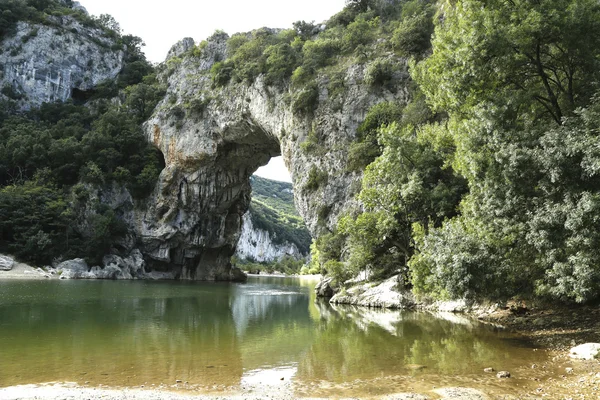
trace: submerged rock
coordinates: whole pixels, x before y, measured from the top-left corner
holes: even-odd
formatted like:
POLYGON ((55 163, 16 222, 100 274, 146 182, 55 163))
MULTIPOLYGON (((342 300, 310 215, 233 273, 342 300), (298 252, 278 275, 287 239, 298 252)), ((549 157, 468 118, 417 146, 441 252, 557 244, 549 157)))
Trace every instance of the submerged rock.
POLYGON ((485 394, 478 390, 470 388, 443 388, 434 390, 434 392, 441 396, 441 400, 452 400, 456 399, 465 400, 487 400, 490 398, 485 394))
POLYGON ((511 376, 510 372, 508 371, 500 371, 496 374, 497 378, 510 378, 511 376))
POLYGON ((88 264, 82 259, 77 259, 65 261, 56 266, 56 270, 61 274, 59 279, 116 279, 120 280, 127 279, 174 279, 174 273, 167 273, 155 272, 148 274, 145 269, 145 262, 141 253, 138 249, 134 249, 127 257, 123 257, 115 255, 108 255, 103 258, 103 267, 96 266, 89 268, 88 264))
POLYGON ((11 271, 15 263, 13 258, 8 256, 2 255, 0 255, 0 271, 11 271))
POLYGON ((571 348, 570 353, 570 357, 576 359, 592 360, 593 359, 598 358, 600 351, 600 343, 587 343, 571 348))

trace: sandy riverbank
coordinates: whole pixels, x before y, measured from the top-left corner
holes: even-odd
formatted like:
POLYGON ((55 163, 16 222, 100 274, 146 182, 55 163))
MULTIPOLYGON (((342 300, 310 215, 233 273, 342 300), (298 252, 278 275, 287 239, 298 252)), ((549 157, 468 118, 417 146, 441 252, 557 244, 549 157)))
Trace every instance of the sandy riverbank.
POLYGON ((52 276, 48 277, 48 275, 27 264, 21 263, 15 261, 12 269, 8 271, 4 271, 0 270, 0 280, 37 280, 54 279, 58 279, 58 276, 52 276))

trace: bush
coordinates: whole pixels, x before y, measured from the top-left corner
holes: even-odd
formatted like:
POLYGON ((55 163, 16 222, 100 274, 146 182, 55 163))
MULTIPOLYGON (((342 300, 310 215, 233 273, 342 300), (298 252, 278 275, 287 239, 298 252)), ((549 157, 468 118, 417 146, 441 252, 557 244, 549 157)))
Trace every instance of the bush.
POLYGON ((431 38, 434 28, 432 14, 424 12, 417 15, 408 17, 400 22, 398 27, 394 30, 391 42, 395 50, 404 56, 416 56, 422 54, 431 47, 431 38))
POLYGON ((233 70, 233 66, 231 62, 218 62, 214 63, 210 70, 212 83, 212 87, 220 87, 224 86, 230 82, 232 76, 233 70))
POLYGON ((311 113, 317 108, 319 100, 319 91, 318 87, 316 83, 312 83, 295 93, 293 99, 292 106, 292 110, 296 113, 311 113))
POLYGON ((368 66, 365 72, 364 80, 368 85, 373 86, 385 86, 389 85, 392 81, 395 69, 392 63, 388 60, 377 59, 368 66))
POLYGON ((303 188, 307 191, 315 191, 321 186, 325 185, 328 180, 328 175, 326 171, 321 170, 317 167, 313 165, 309 173, 308 178, 303 188))

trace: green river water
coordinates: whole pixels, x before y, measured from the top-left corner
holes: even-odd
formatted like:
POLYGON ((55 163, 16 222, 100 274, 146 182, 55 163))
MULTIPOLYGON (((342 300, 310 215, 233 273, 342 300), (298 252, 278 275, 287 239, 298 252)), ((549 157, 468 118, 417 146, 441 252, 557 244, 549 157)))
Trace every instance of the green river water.
POLYGON ((245 284, 127 281, 0 281, 0 387, 41 382, 75 382, 80 384, 122 387, 172 385, 181 380, 177 388, 209 392, 234 392, 253 387, 287 386, 296 396, 377 395, 395 392, 424 391, 446 385, 460 385, 502 392, 516 392, 531 379, 531 364, 547 362, 546 352, 533 349, 527 342, 487 325, 480 324, 461 316, 424 313, 381 311, 352 307, 335 307, 314 298, 314 281, 297 278, 253 277, 245 284), (482 372, 485 367, 511 371, 514 378, 503 381, 482 372))

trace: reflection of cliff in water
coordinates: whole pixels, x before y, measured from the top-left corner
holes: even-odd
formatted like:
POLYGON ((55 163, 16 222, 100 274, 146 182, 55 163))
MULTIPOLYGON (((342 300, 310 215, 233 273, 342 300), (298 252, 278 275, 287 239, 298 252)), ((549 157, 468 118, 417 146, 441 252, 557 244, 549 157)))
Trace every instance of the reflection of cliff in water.
POLYGON ((251 280, 248 284, 236 286, 231 297, 231 311, 238 337, 243 338, 239 343, 245 369, 263 368, 289 364, 291 360, 297 360, 310 345, 313 339, 312 331, 313 325, 309 310, 310 287, 302 287, 292 280, 261 278, 260 283, 256 283, 251 280))

